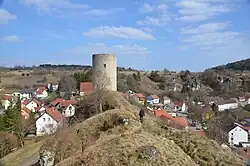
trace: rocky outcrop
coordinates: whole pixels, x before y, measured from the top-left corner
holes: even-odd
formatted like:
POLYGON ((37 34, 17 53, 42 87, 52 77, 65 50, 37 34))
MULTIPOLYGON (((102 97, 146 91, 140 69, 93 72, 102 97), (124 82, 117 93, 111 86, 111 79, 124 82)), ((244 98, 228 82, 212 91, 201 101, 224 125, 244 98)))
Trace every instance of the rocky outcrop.
POLYGON ((40 158, 39 160, 40 166, 53 166, 55 161, 55 152, 46 150, 44 150, 40 152, 40 158))

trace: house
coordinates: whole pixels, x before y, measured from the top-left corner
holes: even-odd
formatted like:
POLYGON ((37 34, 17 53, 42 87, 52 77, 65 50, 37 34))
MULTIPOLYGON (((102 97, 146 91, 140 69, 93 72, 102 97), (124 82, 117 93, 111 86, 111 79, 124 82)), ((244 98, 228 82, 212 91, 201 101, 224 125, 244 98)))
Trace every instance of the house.
POLYGON ((49 104, 55 107, 62 102, 65 101, 65 100, 61 98, 58 98, 56 99, 49 104))
POLYGON ((164 110, 157 110, 153 111, 155 115, 156 116, 162 119, 163 120, 169 121, 167 122, 173 125, 173 127, 181 129, 188 129, 188 121, 187 117, 180 117, 172 116, 172 114, 170 114, 166 111, 164 110))
POLYGON ((57 84, 50 83, 48 84, 47 85, 47 89, 49 89, 51 91, 57 91, 59 87, 59 85, 57 84))
POLYGON ((60 103, 61 109, 62 109, 62 113, 66 118, 71 117, 75 115, 75 110, 76 110, 75 106, 77 105, 77 101, 73 99, 71 100, 66 100, 60 103))
POLYGON ((35 92, 36 99, 37 98, 41 98, 42 99, 48 97, 48 95, 47 88, 45 87, 39 87, 35 92))
POLYGON ((163 96, 163 104, 166 105, 171 103, 171 99, 169 97, 165 96, 164 98, 163 96))
POLYGON ((5 94, 3 100, 0 102, 2 102, 2 106, 3 106, 6 111, 10 105, 11 107, 11 104, 13 100, 12 99, 12 95, 10 94, 5 94))
POLYGON ((42 102, 39 101, 35 99, 31 99, 33 100, 24 100, 22 104, 21 102, 21 108, 26 107, 33 112, 36 112, 36 107, 38 107, 42 106, 42 102))
POLYGON ((144 103, 146 99, 146 98, 143 94, 139 93, 137 93, 133 95, 134 100, 139 103, 141 104, 145 104, 144 103))
POLYGON ((26 90, 22 90, 20 93, 20 99, 24 99, 23 98, 27 99, 31 99, 33 95, 34 91, 32 89, 28 89, 26 90))
POLYGON ((171 112, 175 111, 175 107, 174 103, 171 102, 171 103, 164 105, 164 108, 162 108, 169 111, 167 112, 171 112))
POLYGON ((178 102, 174 102, 175 108, 174 106, 175 110, 175 111, 186 112, 188 108, 185 102, 181 101, 176 101, 178 102))
POLYGON ((159 104, 160 102, 160 98, 156 95, 152 95, 147 97, 147 102, 150 104, 159 104))
POLYGON ((82 96, 92 93, 94 91, 94 87, 92 83, 93 82, 81 82, 80 85, 80 96, 82 96))
POLYGON ((21 107, 21 112, 22 118, 23 116, 25 120, 29 119, 31 113, 31 109, 30 111, 27 107, 23 107, 22 109, 21 107))
POLYGON ((233 145, 239 146, 240 144, 240 142, 248 142, 248 131, 247 131, 241 127, 237 125, 235 125, 229 130, 228 135, 228 142, 230 146, 235 146, 233 145))
POLYGON ((232 100, 226 100, 222 101, 219 103, 218 104, 218 110, 220 111, 224 111, 230 109, 234 109, 238 108, 238 102, 234 100, 230 99, 232 100))
POLYGON ((38 136, 42 136, 48 134, 52 134, 57 131, 58 128, 63 126, 65 121, 63 116, 55 107, 51 107, 42 114, 36 121, 36 135, 38 136))

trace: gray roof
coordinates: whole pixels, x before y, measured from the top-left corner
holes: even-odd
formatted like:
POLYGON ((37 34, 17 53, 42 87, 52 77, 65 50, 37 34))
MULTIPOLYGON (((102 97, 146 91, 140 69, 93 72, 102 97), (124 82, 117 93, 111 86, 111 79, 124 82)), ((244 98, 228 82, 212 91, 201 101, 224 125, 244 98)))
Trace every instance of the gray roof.
POLYGON ((35 91, 32 89, 27 89, 20 91, 20 93, 33 93, 35 91))

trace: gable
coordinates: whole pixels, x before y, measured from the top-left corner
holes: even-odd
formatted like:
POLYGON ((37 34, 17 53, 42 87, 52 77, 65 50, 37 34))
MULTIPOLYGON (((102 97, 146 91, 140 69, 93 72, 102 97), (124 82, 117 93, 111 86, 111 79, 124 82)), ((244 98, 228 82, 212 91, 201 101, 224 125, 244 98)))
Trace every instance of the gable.
POLYGON ((235 127, 229 131, 229 133, 240 132, 242 132, 248 134, 248 132, 244 129, 239 126, 237 126, 235 127))
POLYGON ((56 122, 57 122, 53 117, 48 114, 49 113, 44 112, 36 121, 36 123, 38 123, 43 122, 43 118, 47 118, 46 119, 49 117, 52 118, 50 119, 56 122))

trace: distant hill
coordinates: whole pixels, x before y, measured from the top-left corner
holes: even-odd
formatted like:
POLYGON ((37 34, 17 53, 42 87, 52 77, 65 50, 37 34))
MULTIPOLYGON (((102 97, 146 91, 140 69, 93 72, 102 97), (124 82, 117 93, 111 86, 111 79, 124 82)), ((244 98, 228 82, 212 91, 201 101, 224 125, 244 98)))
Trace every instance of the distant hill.
POLYGON ((249 59, 238 61, 226 64, 227 65, 221 65, 210 69, 219 70, 226 70, 224 69, 231 70, 246 71, 250 71, 250 57, 249 59))

